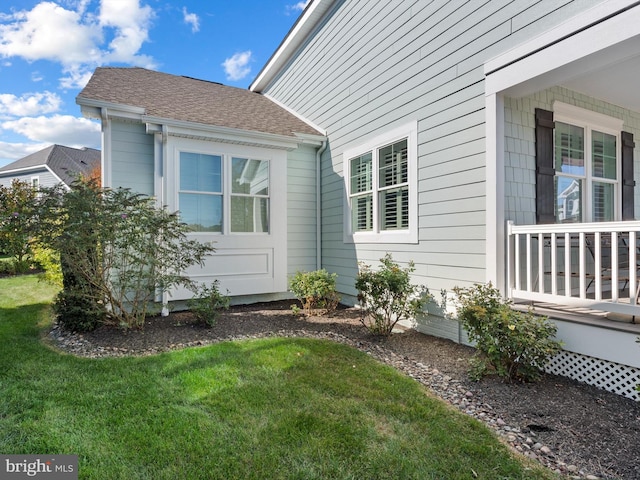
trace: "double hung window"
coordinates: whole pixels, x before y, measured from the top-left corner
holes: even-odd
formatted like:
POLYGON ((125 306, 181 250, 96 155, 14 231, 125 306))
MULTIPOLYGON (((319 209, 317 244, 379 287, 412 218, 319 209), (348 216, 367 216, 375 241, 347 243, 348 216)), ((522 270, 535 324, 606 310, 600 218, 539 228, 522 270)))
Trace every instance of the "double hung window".
POLYGON ((564 223, 590 221, 613 221, 617 218, 619 191, 619 135, 600 131, 597 127, 589 125, 580 126, 559 121, 555 121, 555 130, 554 157, 556 174, 555 183, 556 205, 556 218, 558 223, 564 223))
POLYGON ((345 151, 346 165, 346 179, 348 195, 348 209, 345 213, 347 241, 406 243, 415 243, 417 239, 417 217, 415 210, 416 188, 417 126, 413 124, 380 137, 360 147, 345 151))
POLYGON ((633 135, 622 130, 623 120, 560 102, 554 102, 554 111, 539 109, 535 110, 536 130, 536 219, 538 223, 568 223, 630 220, 634 218, 634 184, 633 135))
POLYGON ((269 161, 225 155, 206 154, 181 151, 179 155, 178 206, 181 218, 195 232, 236 233, 269 233, 269 161))

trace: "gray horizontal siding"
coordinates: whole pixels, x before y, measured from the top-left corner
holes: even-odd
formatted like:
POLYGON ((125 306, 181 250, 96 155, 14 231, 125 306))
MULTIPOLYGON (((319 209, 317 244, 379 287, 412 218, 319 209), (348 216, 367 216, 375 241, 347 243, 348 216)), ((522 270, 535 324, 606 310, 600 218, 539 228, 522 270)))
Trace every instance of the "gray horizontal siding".
MULTIPOLYGON (((325 20, 320 31, 307 42, 266 92, 327 131, 329 136, 329 149, 322 159, 322 191, 323 265, 340 275, 338 282, 341 291, 352 295, 358 260, 373 264, 389 250, 401 262, 416 261, 415 278, 433 290, 484 281, 485 215, 485 191, 484 62, 599 2, 595 0, 574 1, 564 0, 469 1, 427 2, 418 1, 370 2, 363 0, 337 1, 333 12, 325 20), (343 176, 343 150, 355 147, 373 137, 412 120, 418 122, 418 180, 419 244, 356 245, 343 242, 344 181, 343 176)), ((439 327, 448 336, 457 336, 457 326, 448 325, 439 327)))
MULTIPOLYGON (((304 146, 288 153, 288 176, 287 183, 288 187, 287 207, 288 223, 287 227, 288 233, 288 266, 287 270, 290 277, 297 271, 311 271, 316 270, 316 149, 308 146, 304 146)), ((282 214, 282 212, 273 212, 272 214, 282 214)))
POLYGON ((54 175, 47 169, 43 168, 43 169, 32 170, 26 173, 6 174, 0 175, 0 186, 10 187, 14 179, 23 182, 25 182, 31 185, 33 177, 38 177, 39 181, 39 186, 44 188, 45 187, 49 188, 61 183, 60 179, 54 175))
POLYGON ((154 151, 153 136, 146 133, 144 125, 112 121, 111 126, 112 149, 111 153, 112 159, 112 183, 114 187, 129 188, 133 191, 150 196, 154 195, 154 151))

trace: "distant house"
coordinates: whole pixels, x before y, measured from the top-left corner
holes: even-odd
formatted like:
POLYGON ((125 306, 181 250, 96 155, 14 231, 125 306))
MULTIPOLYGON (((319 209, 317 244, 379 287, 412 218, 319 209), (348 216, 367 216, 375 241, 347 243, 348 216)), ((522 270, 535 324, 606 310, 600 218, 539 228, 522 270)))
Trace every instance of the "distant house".
MULTIPOLYGON (((338 287, 345 303, 356 303, 354 283, 359 261, 374 264, 388 251, 399 262, 415 261, 414 279, 434 292, 490 281, 516 303, 534 304, 555 322, 565 349, 548 369, 637 399, 636 384, 640 383, 639 325, 640 261, 640 222, 639 153, 633 140, 640 135, 640 91, 637 87, 640 32, 640 4, 631 0, 437 2, 342 0, 312 0, 247 91, 140 70, 98 70, 77 100, 86 115, 102 119, 106 185, 126 185, 157 196, 197 224, 203 239, 217 239, 221 252, 228 251, 202 278, 246 278, 231 289, 232 294, 287 291, 285 280, 266 288, 250 287, 262 272, 285 261, 287 273, 317 265, 339 274, 338 287), (271 162, 246 171, 269 175, 268 200, 258 187, 239 188, 240 171, 253 159, 271 162), (234 232, 236 207, 248 215, 255 231, 234 232), (270 237, 259 231, 268 216, 270 237), (289 129, 278 132, 285 112, 289 129), (275 171, 282 161, 287 171, 275 171)), ((459 324, 435 313, 418 329, 459 342, 468 341, 459 324)))
POLYGON ((95 149, 87 148, 78 149, 59 145, 52 145, 44 149, 22 158, 0 168, 0 185, 8 187, 16 179, 30 184, 36 187, 51 187, 57 184, 62 184, 68 187, 76 178, 80 174, 87 176, 99 173, 101 161, 101 152, 95 149))

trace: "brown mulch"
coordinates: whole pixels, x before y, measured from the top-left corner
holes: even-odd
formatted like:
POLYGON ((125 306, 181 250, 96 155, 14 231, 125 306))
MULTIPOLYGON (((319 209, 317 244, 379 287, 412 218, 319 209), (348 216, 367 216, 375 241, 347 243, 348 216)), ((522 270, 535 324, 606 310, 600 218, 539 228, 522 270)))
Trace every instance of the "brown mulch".
POLYGON ((410 330, 382 339, 371 337, 358 321, 358 311, 343 307, 330 317, 293 315, 290 309, 291 301, 233 307, 221 317, 213 328, 207 328, 196 323, 188 312, 176 312, 167 317, 150 318, 142 331, 123 331, 113 328, 104 327, 82 336, 94 346, 115 351, 121 349, 129 353, 146 353, 183 346, 248 336, 260 336, 270 332, 302 330, 309 332, 332 332, 356 341, 379 344, 402 358, 425 365, 462 384, 476 400, 488 407, 508 425, 515 427, 535 438, 535 442, 550 447, 554 460, 578 467, 584 478, 588 474, 602 478, 625 479, 640 479, 640 403, 563 377, 547 375, 537 384, 506 384, 494 376, 478 382, 472 382, 467 378, 468 363, 474 352, 472 348, 410 330))

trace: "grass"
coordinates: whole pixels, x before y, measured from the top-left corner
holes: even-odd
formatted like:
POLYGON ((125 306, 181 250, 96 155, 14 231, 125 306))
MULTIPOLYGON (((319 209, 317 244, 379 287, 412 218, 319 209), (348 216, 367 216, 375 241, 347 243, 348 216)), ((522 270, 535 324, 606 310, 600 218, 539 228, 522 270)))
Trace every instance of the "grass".
POLYGON ((42 344, 41 335, 49 320, 48 305, 55 292, 32 276, 0 278, 0 451, 4 454, 79 454, 79 477, 85 479, 334 479, 551 479, 555 476, 540 467, 523 464, 480 422, 460 414, 428 394, 421 385, 354 349, 327 341, 304 339, 268 339, 226 343, 139 358, 83 359, 60 353, 42 344))

